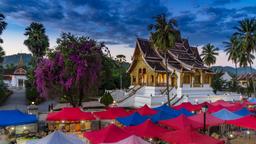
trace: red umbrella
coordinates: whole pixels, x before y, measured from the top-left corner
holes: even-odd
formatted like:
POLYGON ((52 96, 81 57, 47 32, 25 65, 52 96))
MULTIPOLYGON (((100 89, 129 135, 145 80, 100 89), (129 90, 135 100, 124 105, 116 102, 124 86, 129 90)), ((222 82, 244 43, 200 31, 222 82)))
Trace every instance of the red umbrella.
POLYGON ((125 130, 132 133, 133 134, 134 134, 141 137, 150 138, 159 138, 159 136, 163 133, 167 132, 169 131, 161 127, 154 124, 151 120, 148 120, 143 123, 139 125, 135 126, 125 127, 124 130, 125 130))
POLYGON ((150 108, 145 104, 143 107, 137 109, 136 111, 140 114, 144 116, 145 115, 153 115, 157 113, 157 111, 150 108))
POLYGON ((201 105, 194 105, 189 102, 185 102, 177 106, 172 107, 177 110, 178 110, 182 108, 184 108, 190 111, 200 111, 201 109, 201 105))
POLYGON ((256 130, 256 118, 253 116, 246 116, 239 119, 231 120, 226 121, 227 124, 231 124, 239 127, 251 129, 256 130))
POLYGON ((213 105, 209 104, 208 107, 208 111, 207 112, 211 113, 216 112, 224 108, 226 108, 221 105, 213 105))
POLYGON ((233 103, 222 100, 217 100, 219 101, 216 101, 210 104, 213 105, 220 105, 224 107, 228 107, 233 106, 235 105, 233 103))
MULTIPOLYGON (((225 121, 215 117, 208 113, 206 115, 206 125, 207 127, 212 126, 216 126, 224 123, 225 121)), ((203 127, 204 121, 204 113, 202 113, 192 116, 188 117, 188 119, 195 121, 202 124, 202 128, 203 127)))
POLYGON ((91 112, 84 112, 80 110, 82 109, 78 108, 62 108, 62 110, 58 112, 53 112, 48 114, 47 116, 47 120, 50 121, 73 121, 90 120, 95 120, 95 117, 93 116, 91 112))
POLYGON ((195 121, 189 119, 185 116, 183 115, 181 115, 175 118, 171 118, 173 119, 159 121, 159 124, 162 124, 170 127, 176 129, 185 129, 187 127, 192 127, 194 129, 201 128, 202 126, 202 124, 195 121))
POLYGON ((107 108, 105 111, 95 112, 94 113, 95 116, 101 119, 116 119, 118 117, 123 117, 127 116, 131 114, 131 112, 127 112, 124 108, 116 107, 112 108, 107 108))
POLYGON ((162 134, 160 138, 165 141, 169 143, 176 144, 224 144, 224 142, 222 141, 220 141, 209 136, 207 136, 191 130, 190 128, 186 128, 186 129, 174 131, 172 131, 162 134))
POLYGON ((84 137, 86 137, 92 144, 109 143, 117 142, 126 138, 130 136, 131 136, 131 134, 118 127, 113 124, 112 124, 107 127, 103 129, 90 132, 86 132, 84 133, 84 137))

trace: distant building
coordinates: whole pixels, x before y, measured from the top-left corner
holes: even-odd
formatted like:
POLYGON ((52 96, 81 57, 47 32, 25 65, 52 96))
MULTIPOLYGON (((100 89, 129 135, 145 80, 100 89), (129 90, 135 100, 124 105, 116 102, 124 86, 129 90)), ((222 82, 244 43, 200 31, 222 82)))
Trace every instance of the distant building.
POLYGON ((20 59, 17 65, 15 70, 13 71, 15 72, 9 72, 4 74, 4 81, 5 85, 9 86, 10 87, 25 88, 25 80, 27 80, 27 75, 26 77, 27 71, 25 69, 25 65, 23 59, 21 54, 20 59))
POLYGON ((221 79, 227 81, 231 81, 232 79, 232 77, 228 74, 230 73, 226 72, 221 76, 221 79))
POLYGON ((245 73, 247 74, 243 74, 239 75, 237 79, 238 79, 239 83, 239 85, 243 87, 247 87, 249 84, 249 80, 256 80, 256 73, 245 73))

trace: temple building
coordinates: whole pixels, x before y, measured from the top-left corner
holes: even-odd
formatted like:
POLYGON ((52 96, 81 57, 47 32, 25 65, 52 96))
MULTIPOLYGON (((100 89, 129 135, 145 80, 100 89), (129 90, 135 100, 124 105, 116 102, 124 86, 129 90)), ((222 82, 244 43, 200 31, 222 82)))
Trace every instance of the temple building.
MULTIPOLYGON (((209 101, 209 95, 214 95, 213 90, 210 85, 213 77, 214 73, 209 70, 205 67, 203 62, 196 47, 191 47, 186 39, 184 39, 180 42, 175 44, 175 48, 170 48, 167 53, 167 59, 168 64, 167 67, 169 74, 170 96, 173 105, 181 101, 189 101, 193 103, 209 101)), ((128 91, 127 94, 131 96, 119 104, 122 105, 132 105, 136 107, 139 107, 145 104, 147 104, 152 107, 160 105, 167 102, 166 93, 166 74, 165 55, 155 48, 150 41, 145 39, 137 38, 136 45, 132 59, 132 62, 128 70, 131 78, 131 92, 128 91)))
POLYGON ((21 88, 25 88, 25 81, 27 80, 27 76, 26 75, 27 71, 25 69, 25 65, 23 60, 22 55, 21 55, 18 63, 14 72, 13 73, 5 74, 4 77, 4 82, 7 86, 12 87, 21 88))

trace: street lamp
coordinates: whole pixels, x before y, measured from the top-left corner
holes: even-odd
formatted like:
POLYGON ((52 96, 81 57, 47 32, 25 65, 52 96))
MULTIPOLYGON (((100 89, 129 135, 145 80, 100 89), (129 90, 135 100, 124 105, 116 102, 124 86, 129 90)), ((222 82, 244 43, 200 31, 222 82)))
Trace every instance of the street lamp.
POLYGON ((202 105, 202 111, 204 114, 204 128, 203 129, 205 134, 206 132, 206 113, 208 109, 208 105, 206 103, 203 107, 202 105))

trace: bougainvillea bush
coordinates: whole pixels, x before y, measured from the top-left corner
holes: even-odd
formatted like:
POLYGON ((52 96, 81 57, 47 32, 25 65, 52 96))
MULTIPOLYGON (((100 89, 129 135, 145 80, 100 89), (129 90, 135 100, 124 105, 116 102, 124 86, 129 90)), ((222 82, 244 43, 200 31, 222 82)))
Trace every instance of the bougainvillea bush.
POLYGON ((102 51, 106 48, 103 43, 99 43, 94 40, 87 37, 80 37, 72 35, 68 33, 63 33, 61 37, 57 41, 58 47, 57 45, 56 49, 48 53, 48 57, 41 60, 38 64, 35 70, 36 84, 37 89, 41 96, 47 98, 52 97, 61 96, 67 100, 71 105, 76 106, 80 106, 84 98, 91 95, 94 90, 98 88, 99 82, 99 76, 100 74, 102 57, 104 52, 102 51))

